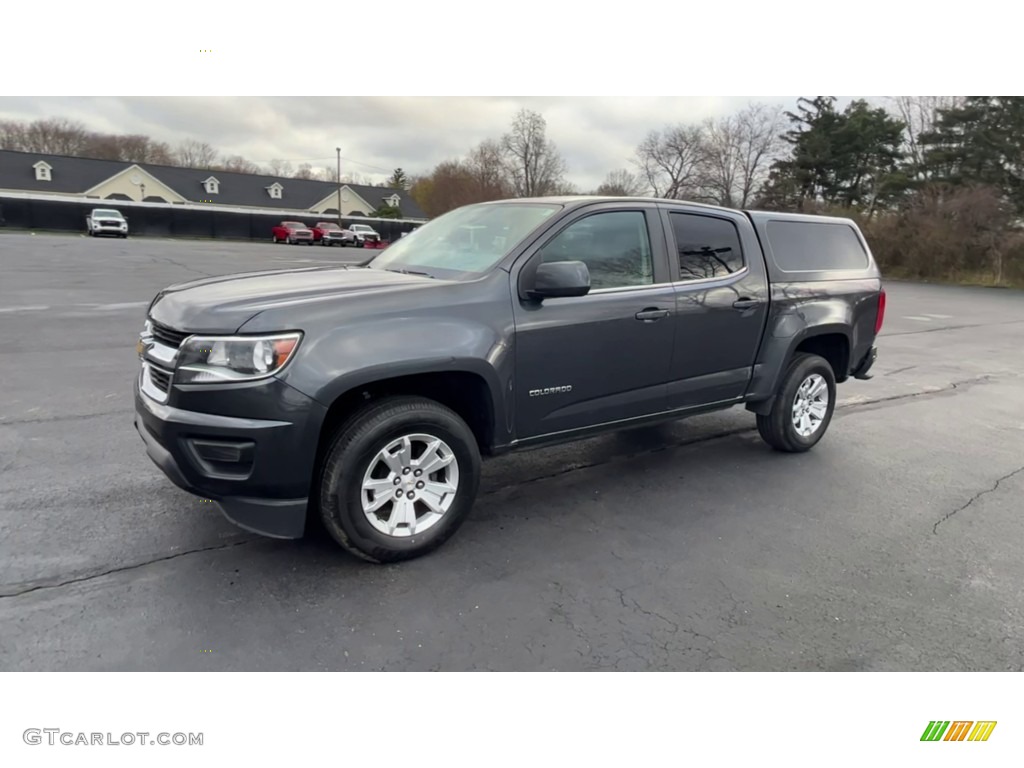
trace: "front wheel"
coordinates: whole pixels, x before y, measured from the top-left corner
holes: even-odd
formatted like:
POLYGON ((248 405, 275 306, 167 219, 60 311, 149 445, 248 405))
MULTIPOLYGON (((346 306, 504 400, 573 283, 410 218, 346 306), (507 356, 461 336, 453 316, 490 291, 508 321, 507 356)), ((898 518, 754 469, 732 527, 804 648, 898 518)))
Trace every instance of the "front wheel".
POLYGON ((339 429, 324 460, 320 477, 319 513, 328 532, 343 548, 364 559, 376 563, 394 562, 426 555, 440 546, 461 526, 474 504, 480 476, 480 453, 474 434, 454 411, 432 400, 416 397, 395 397, 368 406, 339 429))
POLYGON ((835 408, 836 388, 834 373, 828 361, 817 355, 801 353, 794 356, 783 375, 769 415, 757 415, 757 427, 762 439, 774 449, 785 452, 804 452, 813 447, 824 435, 830 423, 835 408))

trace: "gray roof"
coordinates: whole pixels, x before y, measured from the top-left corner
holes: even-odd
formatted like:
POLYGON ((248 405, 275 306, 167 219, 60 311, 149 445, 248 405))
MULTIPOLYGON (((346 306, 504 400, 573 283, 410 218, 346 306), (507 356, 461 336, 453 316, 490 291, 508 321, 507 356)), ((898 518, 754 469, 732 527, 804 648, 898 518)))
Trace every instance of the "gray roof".
MULTIPOLYGON (((167 166, 0 150, 0 189, 45 193, 82 193, 129 167, 136 164, 188 200, 197 203, 208 198, 203 182, 212 175, 219 181, 219 192, 216 196, 216 203, 221 205, 300 210, 307 210, 337 190, 337 183, 330 182, 167 166), (36 181, 34 166, 41 159, 52 167, 52 181, 36 181), (266 189, 276 181, 283 186, 282 199, 271 198, 266 189)), ((397 193, 401 197, 400 207, 404 216, 411 218, 428 218, 407 191, 347 183, 346 186, 376 208, 383 205, 385 198, 397 193)))

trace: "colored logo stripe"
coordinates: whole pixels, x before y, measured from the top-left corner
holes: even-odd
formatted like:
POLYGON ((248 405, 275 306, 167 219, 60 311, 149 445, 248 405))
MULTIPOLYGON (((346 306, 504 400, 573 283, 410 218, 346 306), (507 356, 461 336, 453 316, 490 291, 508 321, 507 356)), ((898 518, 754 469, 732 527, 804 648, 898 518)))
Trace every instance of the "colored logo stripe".
POLYGON ((930 721, 921 737, 920 741, 987 741, 995 728, 997 721, 935 721, 930 721))
POLYGON ((978 721, 968 737, 969 741, 987 741, 998 721, 978 721))
POLYGON ((944 741, 962 741, 966 738, 971 727, 974 724, 973 721, 954 721, 945 736, 944 741))

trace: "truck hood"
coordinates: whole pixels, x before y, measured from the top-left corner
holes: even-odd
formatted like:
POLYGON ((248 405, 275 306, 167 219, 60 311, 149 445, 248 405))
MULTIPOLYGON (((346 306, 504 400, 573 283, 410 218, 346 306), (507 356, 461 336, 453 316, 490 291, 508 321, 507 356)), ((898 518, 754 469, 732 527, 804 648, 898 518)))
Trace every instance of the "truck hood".
POLYGON ((267 309, 296 306, 326 300, 341 300, 356 293, 415 290, 446 282, 416 275, 410 275, 360 267, 330 266, 255 272, 206 278, 170 286, 159 293, 150 308, 149 316, 157 322, 182 331, 221 333, 233 333, 258 313, 267 309))

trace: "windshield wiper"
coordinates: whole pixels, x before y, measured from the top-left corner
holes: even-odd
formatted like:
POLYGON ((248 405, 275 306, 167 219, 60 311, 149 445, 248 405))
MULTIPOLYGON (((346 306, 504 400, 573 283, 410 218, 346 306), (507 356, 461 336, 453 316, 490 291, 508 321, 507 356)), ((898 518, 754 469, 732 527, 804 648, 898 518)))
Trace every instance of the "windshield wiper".
POLYGON ((385 268, 385 271, 389 271, 397 273, 409 275, 424 276, 434 279, 434 276, 424 272, 405 269, 391 269, 385 268))

